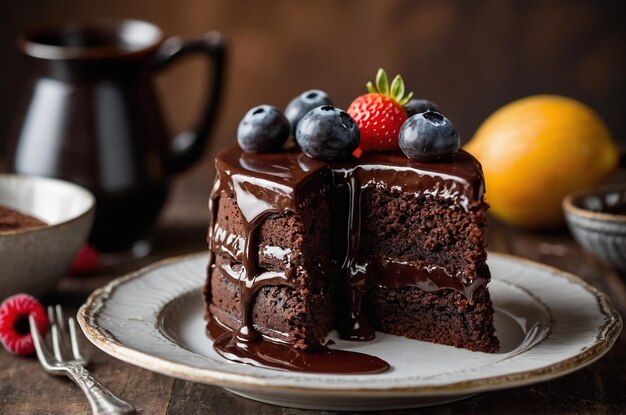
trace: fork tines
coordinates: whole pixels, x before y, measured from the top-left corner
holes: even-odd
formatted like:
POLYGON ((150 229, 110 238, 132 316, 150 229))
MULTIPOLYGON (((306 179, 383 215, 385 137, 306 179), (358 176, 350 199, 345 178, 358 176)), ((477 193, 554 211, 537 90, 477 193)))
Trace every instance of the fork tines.
POLYGON ((71 316, 67 321, 64 319, 62 307, 59 305, 54 306, 49 306, 47 310, 50 328, 52 343, 52 354, 37 329, 33 318, 29 316, 31 332, 38 358, 44 367, 50 370, 58 363, 71 362, 81 365, 86 364, 85 360, 81 354, 76 331, 75 321, 71 316), (71 350, 71 354, 74 359, 65 357, 70 355, 67 353, 68 343, 71 350), (68 328, 69 330, 69 343, 68 340, 68 328))
POLYGON ((31 334, 38 358, 44 369, 51 374, 68 376, 78 385, 85 394, 90 404, 94 414, 135 414, 136 410, 131 404, 117 397, 98 381, 85 369, 86 360, 81 356, 74 318, 69 317, 66 324, 61 306, 48 307, 52 345, 52 353, 38 330, 33 315, 29 316, 31 334), (68 346, 71 350, 73 358, 67 358, 70 354, 68 346), (69 335, 69 347, 67 339, 69 335))

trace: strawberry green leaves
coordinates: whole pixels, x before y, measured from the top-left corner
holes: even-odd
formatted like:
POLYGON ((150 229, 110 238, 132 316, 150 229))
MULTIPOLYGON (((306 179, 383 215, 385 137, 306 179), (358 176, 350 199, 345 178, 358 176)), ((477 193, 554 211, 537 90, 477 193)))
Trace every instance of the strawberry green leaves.
POLYGON ((375 86, 371 81, 366 84, 368 92, 373 93, 378 93, 390 97, 403 107, 413 96, 413 92, 410 92, 408 95, 404 96, 405 92, 405 87, 403 79, 399 74, 395 76, 390 85, 386 71, 384 69, 380 68, 377 73, 375 81, 375 86))

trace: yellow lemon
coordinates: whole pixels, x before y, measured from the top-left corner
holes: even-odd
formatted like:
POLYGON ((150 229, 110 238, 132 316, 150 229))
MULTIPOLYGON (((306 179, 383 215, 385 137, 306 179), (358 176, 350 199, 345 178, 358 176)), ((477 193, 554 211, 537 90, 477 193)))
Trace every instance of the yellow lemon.
POLYGON ((617 168, 619 156, 619 151, 613 140, 607 127, 597 114, 587 106, 571 98, 552 95, 536 95, 515 101, 499 109, 484 121, 465 149, 476 157, 482 164, 485 177, 487 193, 486 198, 491 206, 491 213, 507 223, 521 227, 538 229, 553 227, 563 223, 561 201, 569 192, 597 185, 617 168))

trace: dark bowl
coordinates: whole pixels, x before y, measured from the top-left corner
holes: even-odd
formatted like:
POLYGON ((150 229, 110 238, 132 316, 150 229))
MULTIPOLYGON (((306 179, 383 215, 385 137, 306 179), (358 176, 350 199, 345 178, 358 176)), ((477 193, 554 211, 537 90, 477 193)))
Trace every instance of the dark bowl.
POLYGON ((609 264, 626 271, 626 185, 614 185, 597 189, 578 192, 568 195, 563 202, 563 207, 567 224, 571 232, 580 245, 600 259, 609 264))

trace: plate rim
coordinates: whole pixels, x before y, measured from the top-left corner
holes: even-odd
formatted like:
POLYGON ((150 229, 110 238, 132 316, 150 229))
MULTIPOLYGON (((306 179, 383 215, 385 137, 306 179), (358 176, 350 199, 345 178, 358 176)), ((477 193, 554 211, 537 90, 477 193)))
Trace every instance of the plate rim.
POLYGON ((559 275, 579 285, 594 297, 601 313, 607 318, 604 324, 600 327, 593 344, 586 350, 572 357, 535 369, 463 381, 439 384, 417 386, 384 388, 380 387, 338 389, 303 386, 267 384, 259 381, 256 376, 243 374, 227 373, 220 370, 193 367, 149 354, 132 348, 121 343, 102 328, 89 324, 90 319, 95 319, 98 311, 117 288, 130 281, 139 278, 156 269, 208 254, 202 251, 194 253, 170 257, 160 260, 112 280, 105 285, 93 291, 77 312, 77 320, 86 337, 99 349, 117 359, 136 366, 165 375, 189 381, 248 391, 259 390, 271 390, 294 393, 341 395, 356 395, 365 393, 378 396, 397 396, 401 395, 424 396, 468 394, 515 387, 541 382, 565 375, 593 363, 609 351, 617 339, 623 327, 622 318, 613 306, 608 296, 585 281, 580 277, 572 273, 528 259, 505 253, 488 251, 488 256, 521 262, 528 266, 542 269, 547 272, 559 275))

